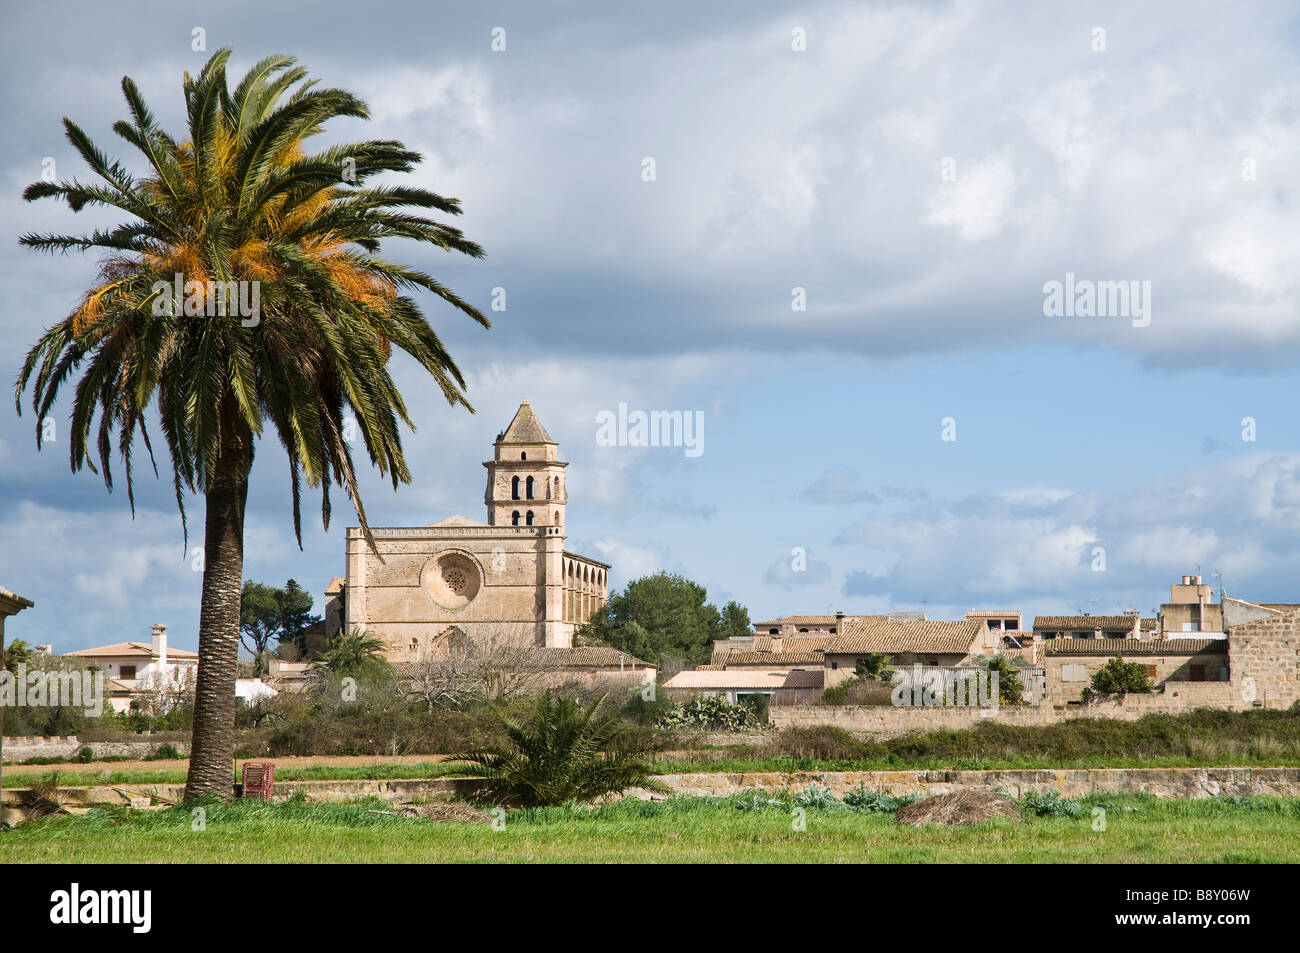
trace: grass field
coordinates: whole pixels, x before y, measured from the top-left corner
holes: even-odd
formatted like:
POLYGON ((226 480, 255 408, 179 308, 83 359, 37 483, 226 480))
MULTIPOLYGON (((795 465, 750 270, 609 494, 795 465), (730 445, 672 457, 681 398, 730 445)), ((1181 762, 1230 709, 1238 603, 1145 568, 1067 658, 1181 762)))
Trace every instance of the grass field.
POLYGON ((744 798, 675 798, 658 803, 626 799, 597 809, 551 808, 507 812, 502 830, 482 823, 437 823, 370 812, 390 807, 380 800, 341 805, 236 803, 206 805, 206 830, 195 831, 190 808, 147 812, 118 808, 97 809, 82 816, 44 818, 0 834, 0 863, 199 862, 812 862, 945 862, 1276 863, 1300 861, 1300 799, 1245 798, 1163 801, 1148 797, 1093 796, 1082 801, 1087 810, 1077 817, 1037 817, 1027 811, 1021 824, 1001 819, 970 828, 909 827, 893 824, 891 814, 808 808, 803 831, 787 802, 742 811, 744 798), (1095 830, 1094 807, 1105 809, 1106 830, 1095 830))

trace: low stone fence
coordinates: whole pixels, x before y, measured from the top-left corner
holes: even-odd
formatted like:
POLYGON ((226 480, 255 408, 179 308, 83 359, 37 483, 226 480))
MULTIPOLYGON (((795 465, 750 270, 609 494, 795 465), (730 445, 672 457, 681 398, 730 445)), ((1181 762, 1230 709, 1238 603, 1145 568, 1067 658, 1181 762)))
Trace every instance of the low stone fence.
MULTIPOLYGON (((1206 768, 1092 769, 978 771, 965 770, 895 771, 704 773, 658 776, 674 793, 697 796, 725 796, 752 789, 775 792, 784 790, 799 791, 813 784, 824 785, 837 797, 862 787, 896 796, 910 794, 928 796, 964 790, 1000 790, 1018 799, 1027 793, 1055 791, 1068 798, 1097 793, 1146 794, 1158 797, 1196 799, 1219 796, 1252 796, 1300 797, 1300 767, 1210 767, 1206 768)), ((344 802, 372 795, 394 803, 472 795, 480 781, 472 778, 443 778, 435 779, 276 782, 276 801, 301 793, 312 803, 344 802)), ((178 784, 130 785, 61 788, 58 795, 59 802, 75 812, 99 804, 119 804, 142 808, 178 803, 185 787, 178 784)), ((25 789, 5 788, 0 796, 4 819, 15 824, 24 818, 25 789)))
POLYGON ((1198 708, 1243 709, 1250 706, 1241 699, 1239 689, 1228 683, 1189 683, 1166 684, 1164 692, 1138 694, 1074 705, 1052 704, 1049 697, 1040 706, 955 707, 833 706, 829 705, 774 707, 769 710, 769 723, 778 728, 830 725, 858 732, 870 732, 886 738, 912 731, 955 730, 971 728, 984 721, 1013 726, 1034 726, 1054 724, 1078 718, 1103 718, 1135 720, 1149 714, 1181 714, 1198 708))
POLYGON ((19 736, 3 738, 2 755, 4 763, 20 763, 32 758, 59 758, 65 760, 75 760, 83 748, 90 748, 96 757, 110 756, 142 759, 150 757, 164 744, 169 744, 183 756, 188 757, 190 746, 188 742, 155 740, 149 741, 103 741, 81 742, 77 736, 19 736))

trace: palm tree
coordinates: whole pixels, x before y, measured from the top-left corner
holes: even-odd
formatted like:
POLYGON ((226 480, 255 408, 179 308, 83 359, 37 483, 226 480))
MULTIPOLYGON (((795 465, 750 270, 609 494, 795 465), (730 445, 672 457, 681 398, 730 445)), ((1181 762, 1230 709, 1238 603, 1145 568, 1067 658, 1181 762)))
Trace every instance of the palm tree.
POLYGON ((376 637, 369 630, 355 628, 349 633, 336 635, 321 652, 315 663, 317 667, 339 675, 349 675, 374 669, 377 664, 386 662, 384 654, 388 646, 386 642, 376 637))
POLYGON ((19 665, 24 665, 31 661, 34 653, 30 646, 24 639, 14 639, 4 650, 0 660, 0 667, 15 671, 19 665))
POLYGON ((308 154, 303 143, 336 117, 368 118, 367 105, 346 90, 319 87, 291 57, 275 55, 258 62, 230 92, 226 79, 227 48, 214 53, 197 78, 183 78, 189 138, 179 143, 160 128, 132 79, 121 80, 131 119, 115 122, 114 131, 142 153, 149 170, 140 179, 102 152, 72 120, 64 118, 66 137, 102 182, 36 182, 25 190, 24 199, 61 198, 75 211, 101 205, 127 213, 127 222, 86 235, 27 234, 20 243, 45 252, 102 250, 100 277, 68 317, 48 330, 28 354, 15 390, 19 402, 30 381, 38 422, 76 370, 69 440, 72 471, 87 466, 112 488, 110 456, 116 439, 133 510, 132 451, 137 431, 157 473, 146 417, 151 401, 168 450, 186 546, 185 493, 203 493, 205 500, 204 567, 199 632, 199 669, 187 801, 211 793, 231 797, 236 661, 239 638, 245 504, 256 441, 268 421, 288 453, 294 530, 301 548, 300 483, 321 488, 323 524, 330 526, 330 481, 346 488, 369 543, 374 544, 358 490, 350 437, 359 434, 371 462, 397 486, 410 481, 398 423, 415 428, 386 364, 396 345, 433 376, 450 405, 469 407, 463 377, 409 292, 426 289, 486 327, 488 319, 427 273, 379 257, 383 238, 406 238, 480 258, 484 251, 454 228, 421 215, 423 209, 459 215, 459 201, 402 185, 365 186, 377 173, 410 171, 421 157, 394 140, 351 141, 308 154))
POLYGON ((640 752, 615 749, 623 727, 616 716, 602 714, 604 696, 587 708, 572 699, 554 696, 548 689, 539 696, 530 719, 524 722, 498 714, 508 743, 455 757, 481 766, 485 778, 483 793, 499 802, 517 804, 526 807, 564 804, 567 800, 587 801, 636 786, 661 791, 667 788, 651 777, 651 768, 640 752))

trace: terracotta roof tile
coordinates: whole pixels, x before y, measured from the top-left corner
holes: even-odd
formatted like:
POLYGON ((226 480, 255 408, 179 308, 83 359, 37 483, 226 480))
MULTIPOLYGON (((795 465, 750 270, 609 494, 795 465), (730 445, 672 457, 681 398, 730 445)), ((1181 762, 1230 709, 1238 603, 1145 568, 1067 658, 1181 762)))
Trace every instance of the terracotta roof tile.
POLYGON ((785 625, 836 625, 837 617, 833 615, 822 616, 790 616, 769 620, 754 622, 755 628, 768 627, 779 627, 785 625))
MULTIPOLYGON (((152 658, 154 655, 151 643, 131 642, 121 642, 108 645, 65 653, 70 656, 93 658, 139 656, 152 658)), ((169 646, 167 650, 168 659, 197 659, 199 653, 169 646)))
POLYGON ((910 621, 892 621, 875 617, 845 618, 842 632, 827 645, 825 654, 923 652, 949 654, 970 652, 979 634, 984 628, 983 622, 975 620, 950 621, 942 620, 910 621))
POLYGON ((765 664, 769 665, 822 664, 824 659, 823 649, 803 651, 761 652, 743 652, 715 653, 713 663, 722 666, 765 664))
POLYGON ((1070 655, 1093 656, 1183 656, 1203 653, 1227 653, 1227 639, 1069 639, 1059 638, 1049 640, 1044 643, 1047 655, 1054 656, 1070 655))
POLYGON ((1135 617, 1130 615, 1112 616, 1040 616, 1035 618, 1033 627, 1035 631, 1041 630, 1054 631, 1077 630, 1085 631, 1106 629, 1130 631, 1134 628, 1135 617))
POLYGON ((825 671, 820 669, 816 670, 797 669, 788 673, 782 688, 788 689, 811 688, 820 689, 824 687, 825 671))
POLYGON ((582 646, 569 648, 555 647, 538 648, 538 651, 547 662, 568 667, 595 668, 611 668, 618 669, 621 665, 627 668, 653 668, 649 663, 614 648, 606 646, 582 646))

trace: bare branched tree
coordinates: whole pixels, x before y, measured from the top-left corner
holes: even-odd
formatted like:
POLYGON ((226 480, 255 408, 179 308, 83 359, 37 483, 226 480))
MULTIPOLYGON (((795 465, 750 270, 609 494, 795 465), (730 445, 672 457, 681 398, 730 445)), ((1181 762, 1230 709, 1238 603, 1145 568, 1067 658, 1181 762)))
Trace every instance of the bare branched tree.
POLYGON ((549 683, 553 674, 561 669, 560 653, 535 645, 533 626, 525 623, 501 624, 471 637, 454 628, 436 638, 420 659, 398 666, 400 691, 410 700, 421 700, 431 713, 435 708, 460 709, 479 700, 504 701, 536 692, 549 683))
POLYGON ((138 681, 131 705, 133 710, 151 717, 161 717, 177 707, 194 704, 196 688, 196 669, 192 666, 178 666, 166 675, 155 673, 146 674, 138 681))

